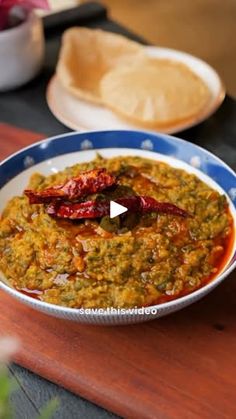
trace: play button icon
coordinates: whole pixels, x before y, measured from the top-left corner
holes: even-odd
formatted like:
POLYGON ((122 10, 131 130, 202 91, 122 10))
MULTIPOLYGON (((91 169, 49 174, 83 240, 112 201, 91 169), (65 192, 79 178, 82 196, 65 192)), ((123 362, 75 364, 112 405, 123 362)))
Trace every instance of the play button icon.
POLYGON ((111 219, 116 217, 128 211, 128 209, 124 206, 121 205, 116 202, 112 201, 110 201, 110 217, 111 219))

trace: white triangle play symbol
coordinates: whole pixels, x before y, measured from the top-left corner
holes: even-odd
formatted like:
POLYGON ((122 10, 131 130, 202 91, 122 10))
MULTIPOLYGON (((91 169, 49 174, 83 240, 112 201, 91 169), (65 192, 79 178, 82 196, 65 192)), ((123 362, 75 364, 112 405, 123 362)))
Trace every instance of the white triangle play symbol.
POLYGON ((129 210, 125 207, 113 201, 110 201, 110 218, 113 218, 119 215, 128 211, 129 210))

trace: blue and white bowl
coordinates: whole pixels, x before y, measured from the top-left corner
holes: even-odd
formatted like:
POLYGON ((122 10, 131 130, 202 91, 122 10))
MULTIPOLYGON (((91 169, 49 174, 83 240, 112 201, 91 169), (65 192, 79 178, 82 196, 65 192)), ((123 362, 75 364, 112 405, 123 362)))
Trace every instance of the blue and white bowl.
MULTIPOLYGON (((28 182, 30 175, 36 171, 47 175, 61 170, 76 163, 93 159, 96 150, 106 157, 111 157, 119 155, 138 155, 166 162, 173 166, 195 174, 213 188, 227 195, 232 215, 236 227, 236 175, 233 170, 218 158, 204 149, 180 139, 162 134, 152 134, 140 131, 92 131, 94 132, 64 134, 34 144, 11 156, 0 164, 0 214, 10 197, 21 194, 28 182)), ((160 317, 179 310, 198 300, 211 291, 225 279, 236 266, 236 239, 235 234, 233 248, 224 267, 214 280, 191 294, 182 297, 176 300, 153 306, 138 312, 132 312, 128 310, 124 310, 120 313, 112 311, 95 312, 88 310, 73 309, 45 303, 25 295, 10 287, 3 275, 0 275, 0 288, 33 308, 54 316, 85 323, 98 324, 121 324, 136 323, 160 317)))

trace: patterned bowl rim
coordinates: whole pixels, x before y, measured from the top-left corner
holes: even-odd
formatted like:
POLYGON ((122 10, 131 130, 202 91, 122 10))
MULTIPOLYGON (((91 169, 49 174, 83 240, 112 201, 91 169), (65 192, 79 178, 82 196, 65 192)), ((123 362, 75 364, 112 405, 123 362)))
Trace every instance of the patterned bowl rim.
MULTIPOLYGON (((0 167, 2 166, 16 156, 28 150, 33 149, 46 143, 64 139, 71 136, 76 136, 81 134, 92 135, 96 133, 102 134, 109 133, 143 134, 154 138, 165 139, 176 142, 183 146, 183 145, 187 144, 207 154, 219 162, 220 166, 224 167, 236 177, 235 171, 219 158, 209 151, 200 146, 177 137, 161 133, 156 134, 141 130, 100 130, 76 132, 77 131, 56 135, 36 142, 12 154, 4 160, 0 162, 0 167)), ((236 267, 236 253, 232 255, 230 260, 228 259, 223 269, 223 271, 207 284, 191 293, 173 300, 159 304, 149 306, 144 308, 150 311, 155 310, 157 313, 178 306, 184 306, 188 301, 190 302, 197 299, 206 294, 222 282, 236 267)), ((8 293, 14 296, 18 299, 32 306, 32 303, 42 311, 47 312, 59 313, 81 315, 81 309, 66 307, 44 302, 23 294, 19 291, 8 285, 0 279, 0 287, 8 293)), ((122 309, 122 312, 109 311, 109 308, 103 310, 103 312, 98 311, 102 309, 97 309, 95 316, 98 318, 108 317, 106 318, 114 318, 128 316, 132 317, 138 314, 129 310, 131 309, 122 309)), ((94 317, 94 309, 87 309, 83 309, 85 317, 94 317)), ((236 242, 236 232, 234 232, 234 246, 236 242)), ((42 163, 48 159, 46 159, 40 162, 42 163)), ((13 178, 21 173, 21 171, 16 175, 13 178)), ((114 147, 105 147, 109 149, 114 147)), ((126 147, 131 149, 133 147, 126 147)), ((176 158, 180 161, 182 159, 176 158)), ((8 183, 7 181, 4 186, 8 183)), ((236 206, 232 203, 234 207, 236 206)))

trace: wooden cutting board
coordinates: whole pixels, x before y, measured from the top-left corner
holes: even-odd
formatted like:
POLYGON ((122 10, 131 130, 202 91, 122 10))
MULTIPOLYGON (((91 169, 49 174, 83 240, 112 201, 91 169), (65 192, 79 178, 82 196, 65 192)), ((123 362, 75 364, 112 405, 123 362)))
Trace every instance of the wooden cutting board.
MULTIPOLYGON (((40 313, 16 301, 4 293, 0 291, 0 335, 14 335, 20 337, 22 344, 21 349, 15 357, 16 362, 42 376, 124 417, 137 419, 156 418, 168 419, 181 418, 232 418, 236 417, 236 295, 236 275, 232 274, 223 284, 201 301, 177 313, 158 320, 133 326, 103 327, 88 326, 57 319, 40 313)), ((39 139, 42 136, 0 124, 0 157, 2 158, 23 146, 39 139)))

